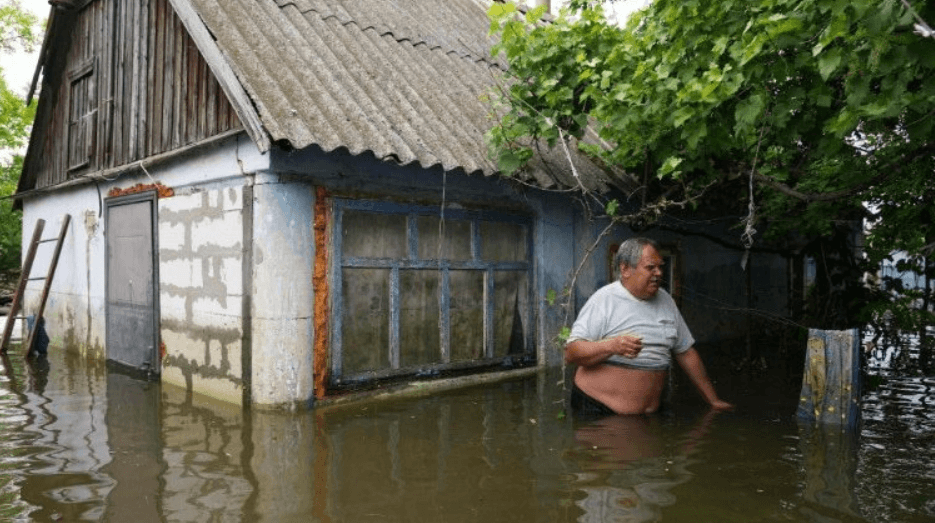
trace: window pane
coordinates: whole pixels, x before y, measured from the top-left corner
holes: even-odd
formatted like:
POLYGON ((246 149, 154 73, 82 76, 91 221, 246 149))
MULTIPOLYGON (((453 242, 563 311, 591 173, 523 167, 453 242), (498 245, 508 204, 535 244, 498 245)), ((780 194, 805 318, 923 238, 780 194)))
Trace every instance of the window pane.
POLYGON ((439 287, 440 273, 436 270, 401 270, 399 275, 400 279, 400 367, 407 367, 441 362, 439 317, 439 287))
POLYGON ((510 354, 520 354, 524 352, 525 344, 525 337, 529 328, 525 324, 528 307, 528 296, 527 273, 519 271, 495 271, 494 279, 494 357, 504 357, 510 354))
POLYGON ((480 359, 484 357, 484 275, 483 271, 450 270, 450 350, 452 362, 480 359))
POLYGON ((407 256, 406 225, 406 215, 389 215, 346 210, 342 217, 342 231, 343 253, 345 257, 390 258, 403 259, 407 256))
POLYGON ((93 119, 89 117, 93 110, 93 88, 92 75, 88 74, 72 81, 69 103, 68 152, 68 169, 77 169, 87 165, 89 161, 89 153, 92 127, 93 119))
POLYGON ((440 259, 464 261, 471 259, 471 227, 469 221, 447 220, 442 223, 439 216, 419 216, 417 222, 419 233, 419 247, 418 254, 419 258, 424 260, 433 259, 440 259), (444 245, 439 246, 440 226, 444 231, 444 245))
POLYGON ((663 258, 664 263, 663 272, 663 280, 661 286, 674 297, 676 297, 678 293, 676 287, 675 288, 676 282, 675 276, 676 272, 676 258, 673 254, 664 251, 660 253, 663 258))
POLYGON ((481 258, 486 261, 503 262, 517 262, 526 261, 527 251, 526 226, 521 224, 482 221, 481 226, 481 258))
POLYGON ((389 335, 389 283, 390 271, 386 269, 362 269, 344 268, 342 275, 343 312, 342 321, 342 355, 343 373, 350 374, 372 370, 389 368, 390 364, 388 355, 389 335))
POLYGON ((528 244, 532 230, 528 223, 496 221, 495 214, 480 212, 474 218, 454 213, 457 219, 444 219, 423 207, 397 208, 398 213, 376 212, 392 208, 365 208, 339 200, 336 207, 342 225, 335 231, 341 241, 338 268, 341 282, 342 310, 333 312, 340 316, 341 352, 334 355, 341 363, 341 373, 352 379, 365 378, 368 372, 376 371, 380 377, 403 377, 417 374, 423 369, 445 371, 451 363, 454 370, 468 370, 473 362, 487 361, 489 356, 499 359, 525 353, 535 333, 528 294, 531 283, 528 244), (435 267, 435 260, 442 260, 447 267, 435 267))

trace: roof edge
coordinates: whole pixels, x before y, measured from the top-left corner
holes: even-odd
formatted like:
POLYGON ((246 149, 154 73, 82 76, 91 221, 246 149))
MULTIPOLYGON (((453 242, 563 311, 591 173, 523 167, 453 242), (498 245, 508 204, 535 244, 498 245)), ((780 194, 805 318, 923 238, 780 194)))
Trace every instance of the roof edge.
POLYGON ((49 44, 52 32, 53 25, 55 22, 57 9, 52 8, 49 16, 46 22, 46 26, 42 44, 39 52, 37 64, 33 76, 27 95, 26 101, 27 105, 31 103, 36 92, 38 85, 39 79, 43 70, 49 48, 49 44))

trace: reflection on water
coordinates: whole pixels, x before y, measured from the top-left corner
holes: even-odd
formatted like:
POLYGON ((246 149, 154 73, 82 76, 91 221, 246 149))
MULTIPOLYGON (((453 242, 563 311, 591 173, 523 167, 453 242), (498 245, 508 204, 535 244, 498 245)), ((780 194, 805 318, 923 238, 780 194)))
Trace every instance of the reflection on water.
POLYGON ((613 416, 579 424, 575 429, 576 446, 591 455, 580 461, 589 472, 580 473, 575 486, 587 496, 576 503, 585 512, 578 520, 584 522, 626 521, 660 521, 663 508, 673 505, 678 501, 672 491, 674 487, 692 480, 692 474, 689 470, 690 454, 705 433, 715 414, 712 410, 692 428, 681 434, 668 429, 659 416, 613 416))
POLYGON ((931 408, 935 400, 935 379, 894 379, 866 396, 862 430, 851 434, 796 424, 793 415, 797 393, 764 377, 719 382, 719 392, 738 404, 737 412, 714 415, 701 406, 690 387, 677 386, 668 409, 660 415, 578 420, 561 416, 563 394, 554 374, 416 399, 364 403, 295 414, 242 409, 190 395, 179 389, 133 379, 76 356, 53 351, 46 362, 25 362, 15 349, 2 362, 0 377, 0 521, 295 521, 344 522, 373 521, 570 521, 931 521, 935 516, 935 429, 931 408))

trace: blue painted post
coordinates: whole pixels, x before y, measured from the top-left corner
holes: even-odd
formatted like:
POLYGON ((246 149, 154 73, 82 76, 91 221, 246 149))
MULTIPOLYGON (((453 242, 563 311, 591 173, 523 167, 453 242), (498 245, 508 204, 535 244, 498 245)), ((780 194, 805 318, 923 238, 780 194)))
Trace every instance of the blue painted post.
POLYGON ((855 329, 839 331, 829 331, 810 329, 808 342, 803 380, 797 416, 804 421, 812 422, 823 425, 838 425, 849 428, 856 428, 860 418, 860 354, 859 331, 855 329))

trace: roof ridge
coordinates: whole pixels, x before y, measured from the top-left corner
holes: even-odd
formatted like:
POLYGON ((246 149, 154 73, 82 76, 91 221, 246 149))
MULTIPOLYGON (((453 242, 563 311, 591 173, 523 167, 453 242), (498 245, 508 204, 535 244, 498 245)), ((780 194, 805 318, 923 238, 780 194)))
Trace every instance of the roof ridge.
POLYGON ((458 43, 464 48, 461 50, 449 47, 425 37, 416 37, 398 34, 396 30, 384 24, 380 25, 371 23, 361 22, 344 10, 345 16, 335 11, 325 12, 310 4, 304 11, 293 0, 288 0, 279 5, 281 9, 291 4, 302 15, 313 12, 317 14, 322 21, 336 20, 343 26, 355 25, 362 31, 373 30, 379 36, 389 36, 399 43, 408 42, 414 47, 425 44, 429 50, 441 50, 449 55, 455 55, 461 58, 470 58, 474 63, 483 62, 504 70, 503 64, 488 54, 472 49, 458 37, 458 43))
MULTIPOLYGON (((433 42, 426 38, 413 38, 409 36, 402 36, 398 35, 391 29, 382 30, 378 27, 374 25, 364 25, 354 20, 350 20, 346 22, 338 20, 342 25, 346 27, 353 24, 358 26, 362 32, 369 29, 375 31, 380 37, 390 35, 397 43, 409 42, 414 48, 424 44, 430 50, 441 50, 446 54, 451 55, 455 55, 461 58, 470 58, 474 62, 484 62, 502 68, 500 63, 491 56, 472 50, 459 37, 458 42, 464 49, 460 50, 451 47, 447 47, 439 43, 433 42)), ((337 18, 335 15, 328 18, 337 18)))

